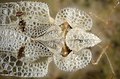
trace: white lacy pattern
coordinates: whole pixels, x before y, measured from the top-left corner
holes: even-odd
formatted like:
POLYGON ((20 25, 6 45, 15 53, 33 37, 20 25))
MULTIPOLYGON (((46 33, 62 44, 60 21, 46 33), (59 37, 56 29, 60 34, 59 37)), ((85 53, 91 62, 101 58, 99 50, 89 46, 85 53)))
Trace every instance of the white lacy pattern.
POLYGON ((78 51, 85 48, 90 47, 92 47, 97 44, 101 41, 98 37, 91 33, 87 32, 84 32, 86 31, 79 29, 81 28, 75 28, 73 29, 72 29, 67 33, 66 38, 66 43, 71 50, 78 51))
POLYGON ((16 32, 14 29, 1 28, 3 27, 1 25, 0 27, 0 51, 18 51, 18 50, 22 45, 26 45, 24 44, 29 41, 30 38, 27 36, 21 33, 16 32))
POLYGON ((40 61, 39 63, 30 63, 22 61, 18 59, 11 55, 11 52, 0 52, 0 74, 3 75, 8 76, 12 76, 27 77, 42 77, 46 75, 48 71, 48 66, 50 62, 49 58, 44 59, 44 61, 40 61))
POLYGON ((59 11, 56 17, 54 22, 55 23, 51 22, 51 17, 49 13, 49 9, 46 3, 36 2, 22 1, 20 2, 0 3, 0 74, 7 76, 31 77, 43 77, 48 73, 48 69, 49 63, 53 60, 58 68, 64 71, 75 71, 83 68, 87 66, 90 62, 92 58, 92 55, 90 50, 85 48, 92 47, 102 41, 99 38, 92 33, 86 32, 86 30, 90 30, 92 27, 92 20, 90 16, 83 11, 81 11, 75 8, 65 8, 59 11), (60 26, 67 22, 72 28, 73 29, 69 29, 65 37, 63 31, 63 30, 60 26), (65 51, 62 51, 63 48, 65 43, 71 51, 66 57, 64 57, 60 54, 64 52, 65 51))
POLYGON ((77 27, 78 27, 85 30, 90 30, 92 26, 92 20, 90 16, 83 11, 81 11, 75 8, 65 8, 61 10, 60 10, 56 16, 55 21, 56 24, 60 25, 65 22, 68 22, 70 26, 74 28, 77 27))
POLYGON ((90 63, 92 56, 92 55, 89 49, 83 49, 83 50, 76 52, 73 51, 71 52, 70 53, 67 57, 62 57, 61 55, 57 54, 54 55, 54 61, 57 67, 62 70, 67 71, 75 71, 79 69, 81 69, 88 65, 90 63))

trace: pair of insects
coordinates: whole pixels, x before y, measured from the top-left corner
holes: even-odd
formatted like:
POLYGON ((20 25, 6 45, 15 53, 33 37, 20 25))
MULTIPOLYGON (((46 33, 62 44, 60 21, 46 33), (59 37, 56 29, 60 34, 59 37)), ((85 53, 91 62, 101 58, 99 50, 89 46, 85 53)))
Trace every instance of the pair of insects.
POLYGON ((42 77, 46 75, 48 71, 48 67, 50 62, 53 61, 58 68, 64 71, 75 71, 81 69, 85 67, 91 62, 92 56, 91 52, 88 48, 93 46, 101 42, 101 41, 98 37, 93 34, 89 32, 91 30, 92 26, 92 20, 90 16, 86 13, 83 11, 79 10, 75 8, 65 8, 59 11, 56 16, 55 20, 50 16, 49 11, 47 4, 39 2, 31 2, 25 1, 23 2, 19 2, 1 3, 0 6, 0 74, 7 76, 31 77, 42 77))

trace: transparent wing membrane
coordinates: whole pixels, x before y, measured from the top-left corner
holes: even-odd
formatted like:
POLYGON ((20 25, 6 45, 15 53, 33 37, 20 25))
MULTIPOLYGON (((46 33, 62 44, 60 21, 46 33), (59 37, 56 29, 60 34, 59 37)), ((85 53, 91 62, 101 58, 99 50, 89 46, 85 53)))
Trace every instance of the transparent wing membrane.
POLYGON ((4 75, 5 76, 12 76, 27 77, 43 77, 47 74, 48 70, 48 66, 50 62, 51 61, 47 59, 43 59, 45 60, 38 63, 36 62, 37 63, 32 63, 26 62, 19 60, 13 56, 12 56, 10 52, 8 53, 4 52, 0 52, 0 74, 4 75))
POLYGON ((32 22, 33 24, 32 23, 29 27, 25 27, 25 29, 24 34, 29 36, 33 38, 37 38, 45 34, 47 31, 51 26, 51 24, 42 24, 34 22, 32 22), (32 26, 31 27, 31 25, 32 25, 32 26))
POLYGON ((62 38, 62 32, 61 28, 55 25, 51 25, 51 27, 47 30, 45 34, 38 38, 40 40, 45 41, 58 40, 62 38))
POLYGON ((17 32, 13 29, 6 29, 0 28, 0 51, 18 51, 20 47, 26 43, 29 39, 30 38, 26 36, 18 32, 17 32))
POLYGON ((39 2, 34 2, 23 1, 19 2, 15 2, 5 3, 0 3, 0 17, 1 15, 0 20, 0 24, 4 25, 5 24, 10 24, 14 22, 15 23, 19 23, 21 17, 23 20, 30 19, 38 19, 40 23, 46 23, 50 22, 49 18, 50 18, 49 12, 49 8, 48 8, 47 4, 39 2))
POLYGON ((43 44, 48 47, 48 48, 51 52, 56 53, 60 52, 62 49, 62 45, 61 41, 63 40, 59 39, 61 40, 54 40, 46 41, 42 41, 43 44))
POLYGON ((40 41, 34 41, 27 43, 27 45, 25 46, 24 55, 25 53, 24 61, 32 62, 40 58, 41 57, 49 57, 53 55, 53 51, 52 53, 48 48, 48 47, 45 46, 43 42, 42 44, 40 41))
POLYGON ((18 18, 16 16, 17 8, 20 6, 16 3, 0 3, 0 25, 13 24, 15 24, 19 22, 18 18))

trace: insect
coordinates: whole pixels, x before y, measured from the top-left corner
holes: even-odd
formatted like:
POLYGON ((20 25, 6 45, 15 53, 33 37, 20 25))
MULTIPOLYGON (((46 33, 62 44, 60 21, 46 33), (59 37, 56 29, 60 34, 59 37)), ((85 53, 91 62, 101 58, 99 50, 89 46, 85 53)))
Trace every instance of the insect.
POLYGON ((47 4, 39 2, 35 2, 34 2, 23 1, 19 2, 1 3, 0 6, 0 56, 0 74, 2 75, 9 76, 30 77, 42 77, 46 75, 48 71, 48 67, 50 62, 53 61, 58 68, 64 71, 76 71, 85 67, 90 63, 92 58, 92 54, 89 48, 92 47, 101 42, 101 41, 98 37, 91 33, 90 32, 90 31, 92 27, 92 20, 90 16, 86 13, 85 12, 75 8, 65 8, 61 10, 57 13, 56 18, 54 19, 50 16, 49 11, 47 4), (54 20, 51 23, 51 19, 54 20))

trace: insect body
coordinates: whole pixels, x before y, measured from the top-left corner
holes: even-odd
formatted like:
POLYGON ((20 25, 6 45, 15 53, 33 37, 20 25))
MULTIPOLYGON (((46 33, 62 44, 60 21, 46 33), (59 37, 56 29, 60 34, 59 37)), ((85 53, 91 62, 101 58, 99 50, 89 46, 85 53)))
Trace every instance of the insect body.
POLYGON ((51 16, 50 16, 48 7, 46 4, 37 2, 29 2, 26 1, 22 2, 13 2, 0 4, 0 9, 1 11, 6 10, 6 12, 11 12, 10 14, 6 14, 0 13, 1 17, 0 18, 0 47, 0 72, 2 75, 9 76, 31 77, 42 77, 46 75, 48 71, 48 67, 50 62, 53 61, 58 68, 64 71, 75 71, 83 68, 89 64, 92 58, 92 57, 91 51, 86 48, 92 47, 97 44, 101 42, 101 41, 98 37, 91 33, 87 32, 91 29, 92 25, 92 20, 90 16, 83 11, 81 11, 75 8, 65 8, 59 11, 53 23, 52 24, 50 20, 51 16), (18 20, 14 20, 14 24, 10 17, 14 15, 14 18, 17 13, 16 19, 18 20), (7 19, 1 19, 1 18, 8 17, 10 22, 8 24, 4 24, 7 22, 7 19), (18 13, 19 11, 24 13, 25 14, 19 13, 18 13), (8 7, 9 5, 13 5, 9 8, 8 7))

